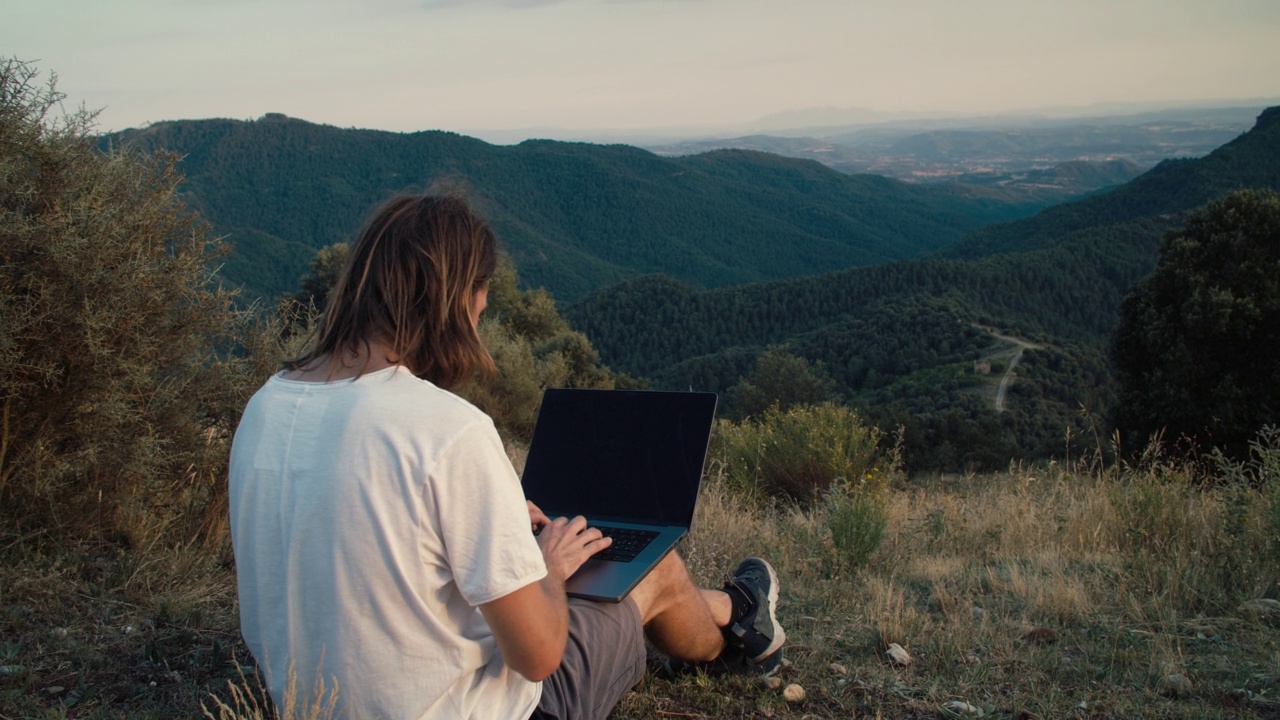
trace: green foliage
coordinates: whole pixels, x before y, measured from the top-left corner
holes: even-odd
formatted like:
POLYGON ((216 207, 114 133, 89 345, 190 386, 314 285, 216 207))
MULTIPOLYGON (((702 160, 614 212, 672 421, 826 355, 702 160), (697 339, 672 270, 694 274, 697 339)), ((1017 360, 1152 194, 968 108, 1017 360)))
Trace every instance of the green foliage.
POLYGON ((742 378, 729 392, 734 413, 738 417, 749 417, 758 415, 772 406, 784 411, 798 405, 815 405, 835 399, 835 386, 822 365, 791 354, 783 347, 773 346, 766 349, 756 360, 755 368, 752 373, 742 378))
POLYGON ((253 346, 259 341, 245 316, 232 311, 232 295, 210 282, 208 267, 222 250, 205 225, 178 200, 175 158, 123 152, 98 153, 91 131, 93 114, 82 111, 58 119, 49 115, 62 99, 52 83, 39 87, 32 67, 11 59, 0 63, 0 432, 0 513, 6 527, 21 532, 48 532, 62 538, 105 537, 125 541, 152 541, 169 529, 187 539, 197 532, 214 541, 220 539, 227 440, 262 369, 253 355, 232 356, 217 349, 253 346))
POLYGON ((538 140, 501 147, 442 131, 404 134, 330 127, 282 117, 268 117, 252 122, 221 120, 168 122, 108 136, 103 143, 167 149, 182 155, 188 196, 236 246, 221 273, 253 293, 272 297, 291 291, 316 248, 347 239, 369 207, 393 191, 447 177, 470 188, 531 287, 545 286, 561 301, 577 300, 591 291, 644 273, 665 272, 697 286, 724 286, 884 262, 928 253, 986 224, 1024 216, 1036 206, 972 197, 950 185, 915 185, 873 176, 847 176, 816 163, 757 153, 727 151, 667 159, 636 148, 538 140))
POLYGON ((878 447, 883 435, 877 428, 868 426, 851 408, 828 404, 813 406, 796 406, 784 411, 775 407, 767 410, 759 417, 738 423, 721 422, 715 456, 722 461, 726 477, 736 485, 806 502, 820 498, 829 488, 843 484, 854 487, 887 482, 878 462, 878 447))
POLYGON ((302 277, 299 290, 290 299, 304 307, 314 307, 317 312, 324 312, 333 289, 347 262, 349 247, 346 243, 335 243, 321 248, 316 253, 310 264, 308 273, 302 277))
POLYGON ((1258 427, 1275 420, 1280 408, 1280 252, 1280 196, 1269 190, 1240 190, 1214 202, 1189 217, 1185 229, 1166 238, 1157 269, 1125 298, 1112 349, 1122 388, 1117 425, 1143 438, 1162 431, 1168 439, 1193 438, 1200 447, 1220 446, 1226 453, 1242 456, 1258 427))
POLYGON ((515 267, 505 257, 490 285, 488 309, 480 327, 481 337, 494 359, 498 372, 491 378, 477 378, 461 389, 461 394, 491 416, 504 437, 527 443, 532 437, 543 389, 550 387, 613 388, 615 379, 609 369, 601 365, 598 354, 584 335, 572 330, 556 311, 554 301, 545 290, 521 291, 515 267))
MULTIPOLYGON (((565 309, 566 317, 591 339, 611 368, 652 379, 655 386, 726 391, 752 372, 758 355, 771 345, 785 346, 792 355, 824 366, 835 384, 835 396, 846 398, 882 427, 906 425, 905 463, 909 469, 992 470, 1006 466, 1010 459, 1061 456, 1079 435, 1099 433, 1097 425, 1110 417, 1117 393, 1115 374, 1106 351, 1124 295, 1154 268, 1162 236, 1205 199, 1244 181, 1280 189, 1280 109, 1264 112, 1255 129, 1203 159, 1166 163, 1129 185, 976 234, 958 244, 953 259, 934 258, 855 268, 806 278, 702 291, 669 277, 655 276, 619 283, 565 309), (980 325, 1047 346, 1027 353, 1007 398, 1006 411, 997 415, 981 384, 958 373, 988 353, 995 340, 980 325)), ((1267 420, 1255 420, 1250 433, 1267 420)))
POLYGON ((837 562, 845 568, 859 568, 865 566, 872 554, 882 543, 888 522, 888 515, 886 507, 886 483, 882 480, 886 476, 878 467, 857 482, 845 481, 833 484, 823 496, 821 505, 836 553, 837 562))

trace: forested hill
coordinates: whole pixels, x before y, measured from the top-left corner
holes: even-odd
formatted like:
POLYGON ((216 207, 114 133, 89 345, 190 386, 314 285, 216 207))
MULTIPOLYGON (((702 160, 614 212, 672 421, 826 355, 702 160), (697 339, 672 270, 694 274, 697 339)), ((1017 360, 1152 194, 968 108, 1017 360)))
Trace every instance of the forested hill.
POLYGON ((1280 112, 1266 111, 1255 129, 1204 159, 1165 163, 1125 187, 1000 228, 961 242, 969 248, 984 247, 995 253, 978 259, 932 258, 835 272, 813 277, 704 291, 661 277, 638 279, 598 292, 567 310, 570 320, 591 338, 609 366, 651 379, 660 387, 729 391, 754 369, 759 353, 772 344, 820 365, 831 382, 831 396, 861 406, 884 426, 907 425, 910 455, 918 467, 1000 466, 1013 457, 1034 457, 1062 451, 1064 432, 1085 433, 1102 424, 1115 395, 1106 349, 1124 293, 1153 268, 1161 237, 1189 210, 1222 191, 1241 186, 1280 187, 1280 112), (993 409, 994 379, 974 370, 1010 360, 1016 349, 995 334, 1016 336, 1047 346, 1026 352, 1003 414, 993 409), (1001 238, 1001 245, 978 243, 985 238, 1001 238))
POLYGON ((547 287, 561 301, 572 301, 595 289, 648 273, 666 273, 696 287, 713 287, 805 275, 923 255, 943 247, 979 227, 1026 215, 1038 208, 1004 202, 996 191, 956 186, 916 186, 875 176, 848 176, 814 162, 745 151, 722 151, 681 158, 662 158, 634 147, 536 141, 500 147, 455 134, 435 131, 404 134, 317 125, 275 114, 255 121, 217 120, 167 122, 104 137, 103 143, 131 143, 148 150, 165 149, 182 155, 186 199, 235 245, 221 275, 255 295, 272 296, 295 289, 317 248, 348 239, 371 207, 395 191, 447 179, 466 186, 494 224, 527 285, 547 287))
POLYGON ((1046 246, 1076 231, 1166 216, 1175 223, 1181 215, 1237 187, 1280 187, 1280 106, 1262 111, 1253 129, 1202 158, 1166 160, 1126 185, 1091 197, 1054 206, 1029 219, 985 228, 942 251, 946 257, 975 258, 1002 252, 1026 251, 1046 246))

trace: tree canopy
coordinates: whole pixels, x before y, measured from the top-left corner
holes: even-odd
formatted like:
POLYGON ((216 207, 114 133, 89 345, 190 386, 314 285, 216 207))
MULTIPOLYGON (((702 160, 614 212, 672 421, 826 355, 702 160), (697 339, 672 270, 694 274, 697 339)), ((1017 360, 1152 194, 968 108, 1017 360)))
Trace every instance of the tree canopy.
POLYGON ((247 317, 232 310, 232 296, 211 281, 210 266, 223 249, 204 223, 177 199, 178 174, 173 156, 97 151, 90 112, 54 115, 62 99, 52 81, 42 84, 30 64, 0 60, 0 515, 5 526, 21 532, 52 532, 63 538, 104 537, 130 542, 155 538, 181 507, 191 511, 178 516, 221 523, 226 441, 252 386, 262 380, 248 353, 230 354, 222 350, 250 346, 247 317))
POLYGON ((1216 446, 1239 455, 1261 427, 1280 418, 1280 197, 1272 190, 1245 189, 1231 193, 1191 215, 1184 229, 1166 237, 1155 273, 1136 286, 1124 300, 1112 349, 1121 387, 1117 426, 1143 437, 1162 431, 1167 439, 1193 438, 1200 447, 1216 446))

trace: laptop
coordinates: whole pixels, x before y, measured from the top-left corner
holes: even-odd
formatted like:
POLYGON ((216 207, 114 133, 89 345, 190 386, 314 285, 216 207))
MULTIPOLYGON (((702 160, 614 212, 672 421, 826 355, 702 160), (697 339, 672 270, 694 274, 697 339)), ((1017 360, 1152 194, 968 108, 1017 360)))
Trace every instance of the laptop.
POLYGON ((565 584, 570 596, 618 603, 686 535, 692 523, 717 402, 715 393, 551 388, 545 390, 522 477, 524 494, 550 517, 583 515, 589 524, 615 539, 611 547, 588 560, 565 584))

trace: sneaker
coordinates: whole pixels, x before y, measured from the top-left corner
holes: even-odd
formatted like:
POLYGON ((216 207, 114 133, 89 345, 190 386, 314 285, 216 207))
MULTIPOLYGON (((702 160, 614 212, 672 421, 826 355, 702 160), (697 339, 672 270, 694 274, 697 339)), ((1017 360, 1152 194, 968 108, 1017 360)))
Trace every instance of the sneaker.
POLYGON ((786 637, 784 630, 778 622, 776 615, 776 605, 778 597, 778 580, 773 568, 763 559, 750 556, 739 565, 731 579, 725 583, 725 592, 735 599, 735 610, 729 626, 725 628, 726 636, 730 643, 740 648, 751 661, 762 666, 772 661, 775 667, 781 660, 781 649, 786 637), (738 601, 745 598, 745 605, 738 601))

